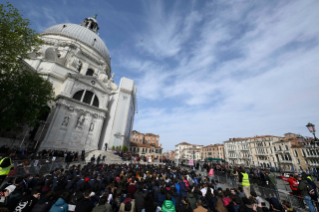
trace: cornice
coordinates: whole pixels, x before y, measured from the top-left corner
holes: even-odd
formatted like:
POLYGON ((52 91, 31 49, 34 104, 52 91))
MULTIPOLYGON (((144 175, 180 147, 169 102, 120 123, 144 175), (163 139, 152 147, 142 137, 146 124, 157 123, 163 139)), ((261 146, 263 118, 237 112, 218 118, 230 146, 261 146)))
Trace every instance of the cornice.
POLYGON ((51 32, 49 33, 41 33, 42 36, 49 35, 57 35, 57 36, 69 38, 74 40, 94 50, 98 55, 102 57, 104 61, 110 68, 111 69, 110 63, 105 59, 104 55, 101 54, 95 47, 91 46, 79 39, 69 35, 66 35, 62 33, 55 33, 51 32))

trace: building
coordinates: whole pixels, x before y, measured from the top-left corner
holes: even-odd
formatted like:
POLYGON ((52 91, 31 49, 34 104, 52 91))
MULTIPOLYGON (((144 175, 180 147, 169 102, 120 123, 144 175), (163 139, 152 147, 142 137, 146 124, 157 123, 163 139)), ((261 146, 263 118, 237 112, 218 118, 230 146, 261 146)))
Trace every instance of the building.
POLYGON ((149 133, 144 134, 134 130, 135 131, 132 131, 130 146, 130 151, 134 154, 138 154, 141 156, 150 156, 161 157, 162 155, 162 149, 163 149, 161 144, 159 144, 160 136, 155 134, 149 133))
POLYGON ((175 159, 189 159, 202 160, 202 149, 203 145, 198 145, 190 144, 186 142, 183 142, 176 145, 175 146, 175 159))
POLYGON ((306 139, 299 135, 292 133, 284 133, 284 138, 279 141, 275 143, 273 149, 275 153, 275 158, 278 162, 277 166, 284 170, 297 170, 314 169, 319 170, 319 149, 317 144, 315 148, 311 145, 312 138, 310 139, 306 139))
POLYGON ((175 159, 175 151, 170 151, 169 156, 170 159, 175 159))
POLYGON ((208 158, 214 158, 225 159, 224 149, 224 145, 222 144, 210 144, 212 145, 205 146, 202 148, 203 158, 203 159, 208 158))
POLYGON ((39 53, 30 53, 30 59, 26 60, 29 66, 44 78, 49 80, 53 84, 55 95, 55 101, 48 103, 48 112, 40 125, 33 130, 29 139, 40 143, 40 149, 59 149, 76 151, 80 151, 84 149, 87 151, 94 150, 110 149, 114 146, 118 146, 129 145, 129 141, 133 124, 136 105, 136 86, 132 80, 123 77, 120 82, 119 86, 114 83, 111 65, 111 58, 108 50, 104 42, 99 36, 99 26, 96 17, 91 18, 87 18, 80 24, 65 23, 53 26, 45 30, 41 35, 44 42, 42 46, 36 47, 39 53))
POLYGON ((283 137, 267 135, 263 136, 257 136, 245 138, 232 138, 224 142, 225 148, 225 160, 231 164, 238 164, 248 166, 252 165, 266 167, 275 167, 290 171, 295 170, 315 169, 319 170, 319 149, 317 144, 311 143, 314 139, 310 138, 305 138, 299 135, 292 133, 286 133, 283 137))
POLYGON ((268 166, 275 165, 270 163, 270 159, 272 155, 272 151, 271 148, 273 143, 281 139, 281 137, 269 135, 263 136, 258 136, 243 138, 231 138, 227 141, 224 142, 225 154, 225 160, 231 164, 239 164, 247 166, 254 165, 258 166, 263 165, 268 166))

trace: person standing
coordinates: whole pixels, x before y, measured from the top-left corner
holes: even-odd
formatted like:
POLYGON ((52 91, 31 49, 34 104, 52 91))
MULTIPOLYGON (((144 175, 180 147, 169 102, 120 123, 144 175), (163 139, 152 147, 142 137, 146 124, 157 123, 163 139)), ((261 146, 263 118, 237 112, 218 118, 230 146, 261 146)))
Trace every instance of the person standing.
POLYGON ((302 177, 300 176, 297 177, 299 178, 297 178, 299 182, 298 191, 299 189, 300 194, 304 199, 309 208, 309 211, 312 212, 316 212, 316 211, 311 201, 311 198, 307 191, 307 184, 308 184, 307 180, 307 176, 304 172, 302 175, 302 177))
POLYGON ((250 193, 250 186, 249 177, 245 170, 241 170, 240 173, 241 177, 242 175, 241 179, 241 181, 242 179, 241 184, 243 188, 243 191, 247 198, 249 198, 251 196, 250 193))
POLYGON ((81 156, 81 160, 84 161, 85 159, 85 150, 82 150, 81 156))
POLYGON ((1 185, 7 176, 13 166, 11 158, 14 157, 14 156, 16 152, 15 150, 8 150, 7 155, 7 156, 1 159, 0 164, 0 185, 1 185))
POLYGON ((93 155, 91 159, 91 163, 94 164, 95 162, 95 155, 93 155))
POLYGON ((97 164, 100 164, 101 158, 101 154, 100 154, 97 159, 97 164))

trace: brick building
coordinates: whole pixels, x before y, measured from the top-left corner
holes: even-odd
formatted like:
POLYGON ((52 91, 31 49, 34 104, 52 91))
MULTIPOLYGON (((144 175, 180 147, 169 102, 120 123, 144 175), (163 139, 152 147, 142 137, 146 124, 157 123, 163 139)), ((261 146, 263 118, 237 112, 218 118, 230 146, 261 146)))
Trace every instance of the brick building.
POLYGON ((162 149, 163 149, 161 144, 159 144, 160 136, 152 133, 141 133, 137 131, 133 130, 132 133, 130 145, 130 151, 135 154, 137 154, 141 156, 150 156, 161 157, 162 155, 162 149))
POLYGON ((208 158, 214 158, 225 159, 224 149, 224 145, 222 144, 213 144, 206 146, 202 148, 203 159, 208 158))

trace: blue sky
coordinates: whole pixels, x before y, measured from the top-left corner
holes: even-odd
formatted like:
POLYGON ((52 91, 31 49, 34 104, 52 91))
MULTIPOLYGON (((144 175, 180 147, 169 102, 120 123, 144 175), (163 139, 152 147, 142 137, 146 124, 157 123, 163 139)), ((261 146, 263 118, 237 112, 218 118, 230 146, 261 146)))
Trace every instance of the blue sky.
POLYGON ((24 17, 29 18, 34 29, 40 32, 53 25, 63 23, 81 23, 85 17, 90 17, 96 14, 100 29, 100 37, 105 41, 112 58, 112 71, 117 82, 124 76, 135 80, 138 87, 138 112, 135 117, 134 129, 144 133, 149 132, 159 134, 165 150, 173 149, 175 145, 183 141, 205 145, 222 142, 233 137, 244 137, 267 134, 281 136, 287 132, 300 133, 305 136, 310 136, 305 126, 309 122, 319 125, 319 1, 315 0, 285 1, 263 0, 202 0, 192 1, 182 0, 176 1, 160 0, 139 1, 135 0, 53 1, 24 1, 18 0, 9 2, 24 12, 24 17))

